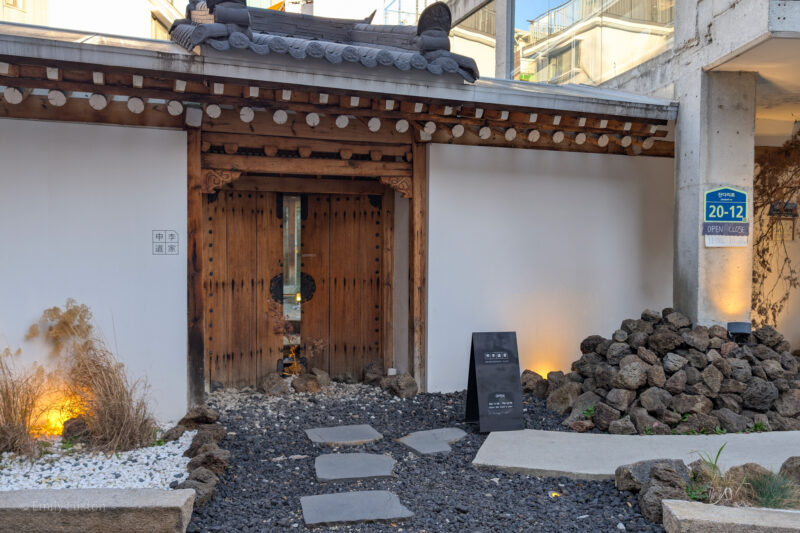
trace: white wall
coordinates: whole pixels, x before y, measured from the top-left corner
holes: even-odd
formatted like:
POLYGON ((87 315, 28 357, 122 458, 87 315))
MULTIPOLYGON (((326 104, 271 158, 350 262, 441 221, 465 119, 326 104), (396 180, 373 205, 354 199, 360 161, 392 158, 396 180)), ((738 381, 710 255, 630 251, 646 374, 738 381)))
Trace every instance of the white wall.
POLYGON ((161 422, 178 419, 186 411, 187 393, 186 355, 187 351, 186 168, 186 134, 181 131, 0 119, 0 191, 0 244, 2 251, 0 286, 0 346, 22 347, 24 358, 47 362, 46 347, 22 341, 25 333, 45 308, 63 304, 70 297, 91 307, 98 328, 134 378, 147 377, 153 409, 161 422), (180 241, 180 255, 152 255, 152 230, 178 230, 180 241))
POLYGON ((429 170, 428 391, 452 391, 466 388, 471 334, 475 331, 517 331, 521 366, 543 373, 559 369, 567 371, 580 354, 579 342, 592 333, 609 337, 625 318, 638 318, 644 308, 660 309, 672 304, 673 193, 673 159, 430 144, 429 170))

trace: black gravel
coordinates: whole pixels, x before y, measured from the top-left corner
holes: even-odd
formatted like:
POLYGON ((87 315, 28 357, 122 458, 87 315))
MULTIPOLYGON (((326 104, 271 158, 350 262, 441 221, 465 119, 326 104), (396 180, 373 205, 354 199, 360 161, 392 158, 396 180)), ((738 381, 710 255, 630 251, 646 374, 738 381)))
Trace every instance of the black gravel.
MULTIPOLYGON (((622 523, 627 531, 663 531, 662 527, 648 523, 642 517, 634 494, 617 491, 611 481, 593 482, 556 478, 540 478, 472 467, 471 462, 486 437, 463 423, 464 393, 442 394, 422 394, 407 400, 394 399, 377 388, 352 386, 341 397, 322 395, 271 399, 267 410, 263 395, 249 392, 239 393, 239 406, 225 411, 224 402, 215 397, 209 402, 224 411, 221 421, 234 436, 229 436, 220 444, 232 453, 231 465, 217 487, 217 495, 206 507, 195 510, 189 532, 223 531, 227 532, 308 531, 303 522, 300 501, 301 496, 360 490, 389 490, 398 495, 402 503, 416 514, 413 518, 395 523, 375 523, 315 529, 338 531, 488 532, 525 531, 549 532, 604 531, 620 533, 622 523), (390 454, 397 462, 393 479, 353 482, 318 483, 314 471, 314 458, 324 453, 355 450, 312 444, 303 431, 307 428, 367 422, 384 435, 383 440, 356 448, 360 451, 390 454), (418 457, 394 440, 414 431, 452 426, 463 428, 469 435, 454 445, 450 455, 418 457), (294 454, 308 457, 291 459, 294 454)), ((545 410, 544 402, 531 397, 526 398, 526 427, 563 431, 559 417, 545 410)))

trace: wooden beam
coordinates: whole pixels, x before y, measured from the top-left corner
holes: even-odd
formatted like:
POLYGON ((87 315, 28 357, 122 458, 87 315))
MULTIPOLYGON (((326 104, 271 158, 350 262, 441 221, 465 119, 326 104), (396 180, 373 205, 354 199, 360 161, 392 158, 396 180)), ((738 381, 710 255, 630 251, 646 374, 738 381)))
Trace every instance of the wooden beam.
POLYGON ((203 169, 202 174, 202 192, 209 194, 214 193, 222 187, 240 178, 242 172, 235 171, 212 169, 203 169))
POLYGON ((198 130, 188 130, 187 135, 187 169, 188 173, 187 186, 187 240, 188 308, 188 345, 187 360, 189 401, 190 405, 198 405, 204 403, 205 398, 204 327, 204 294, 202 282, 202 275, 204 252, 203 246, 202 223, 203 214, 202 201, 203 176, 201 164, 201 136, 198 130))
POLYGON ((361 194, 378 195, 387 193, 387 187, 376 180, 360 180, 317 178, 296 178, 261 176, 244 176, 222 187, 221 190, 238 190, 262 192, 274 192, 304 194, 361 194))
POLYGON ((308 159, 215 154, 207 153, 202 155, 203 167, 208 168, 227 169, 250 173, 254 172, 259 173, 307 175, 319 176, 324 175, 363 177, 396 176, 411 176, 411 164, 404 162, 395 162, 354 160, 318 159, 310 158, 308 159))
POLYGON ((409 365, 421 391, 425 391, 427 387, 426 333, 427 317, 427 256, 428 221, 427 214, 428 209, 427 150, 426 145, 414 143, 412 150, 413 154, 412 198, 410 202, 410 214, 409 273, 410 277, 409 288, 410 293, 409 310, 409 365))
POLYGON ((281 150, 296 151, 301 147, 310 147, 314 153, 338 153, 346 148, 351 153, 367 155, 373 150, 377 150, 388 156, 403 156, 410 150, 410 145, 394 144, 387 144, 340 141, 333 141, 296 137, 282 137, 220 133, 209 132, 203 131, 203 141, 218 146, 223 146, 227 144, 235 144, 241 147, 258 149, 267 144, 281 150))
POLYGON ((303 117, 289 116, 284 124, 277 124, 270 118, 269 113, 259 113, 253 122, 246 124, 239 119, 238 113, 231 110, 223 110, 219 118, 206 120, 203 127, 204 131, 219 133, 230 133, 264 135, 279 137, 302 137, 312 139, 358 142, 370 142, 386 144, 410 144, 414 138, 411 132, 399 133, 393 128, 383 128, 377 132, 370 131, 365 123, 354 120, 345 128, 341 129, 336 126, 335 119, 327 115, 321 118, 320 124, 313 128, 307 125, 303 117))
POLYGON ((111 101, 104 110, 98 111, 91 108, 86 98, 68 98, 63 106, 54 105, 49 102, 47 96, 32 96, 27 97, 20 105, 10 105, 0 99, 0 117, 29 119, 126 125, 133 126, 147 126, 182 129, 183 121, 182 116, 172 116, 165 112, 165 104, 148 104, 142 114, 134 114, 128 110, 126 102, 116 101, 111 101))
POLYGON ((395 198, 394 191, 390 190, 383 195, 381 213, 383 229, 382 235, 383 243, 383 254, 381 274, 382 278, 382 318, 383 322, 382 333, 382 340, 384 368, 396 368, 394 349, 394 327, 393 304, 394 270, 394 210, 395 198))

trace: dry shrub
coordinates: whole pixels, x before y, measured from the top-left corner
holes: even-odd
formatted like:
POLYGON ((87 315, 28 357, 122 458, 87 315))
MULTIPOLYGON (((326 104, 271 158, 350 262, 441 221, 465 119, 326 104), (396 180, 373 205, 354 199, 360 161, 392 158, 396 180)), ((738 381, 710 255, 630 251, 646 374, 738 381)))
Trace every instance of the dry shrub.
POLYGON ((66 370, 67 384, 71 394, 78 398, 85 407, 85 418, 90 432, 89 443, 94 448, 109 452, 131 449, 152 444, 155 435, 156 425, 146 402, 146 386, 141 382, 129 382, 122 364, 117 361, 101 340, 95 338, 79 343, 73 343, 65 354, 69 358, 66 370))
POLYGON ((94 332, 91 313, 87 305, 80 305, 70 298, 63 309, 56 307, 46 310, 38 323, 31 327, 27 338, 42 336, 52 347, 52 354, 59 357, 59 370, 65 383, 67 396, 75 399, 89 428, 88 444, 93 448, 108 452, 130 449, 153 444, 156 426, 146 400, 147 385, 144 381, 129 382, 124 366, 118 362, 106 345, 94 332))
POLYGON ((12 355, 7 347, 0 355, 0 453, 7 452, 29 455, 35 455, 38 450, 35 439, 32 435, 32 427, 37 417, 36 408, 36 401, 41 391, 44 381, 44 372, 42 368, 36 367, 30 372, 19 372, 14 370, 10 362, 12 355))

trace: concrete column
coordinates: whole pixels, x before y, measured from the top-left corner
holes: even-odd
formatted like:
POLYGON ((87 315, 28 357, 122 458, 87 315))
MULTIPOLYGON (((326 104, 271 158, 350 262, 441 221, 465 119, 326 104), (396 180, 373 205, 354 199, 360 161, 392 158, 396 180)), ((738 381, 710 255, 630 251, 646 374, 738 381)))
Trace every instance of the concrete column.
POLYGON ((756 73, 694 71, 685 73, 676 83, 676 95, 680 102, 675 144, 676 184, 674 276, 674 307, 690 316, 693 322, 704 325, 725 324, 730 321, 749 321, 752 285, 752 197, 753 185, 756 73), (750 196, 748 211, 751 227, 748 246, 736 248, 707 248, 702 233, 703 211, 703 196, 706 191, 723 186, 731 186, 748 192, 750 196))
POLYGON ((496 20, 496 47, 495 51, 496 59, 494 77, 504 79, 510 79, 514 65, 513 56, 514 15, 515 4, 515 0, 495 0, 496 20))

